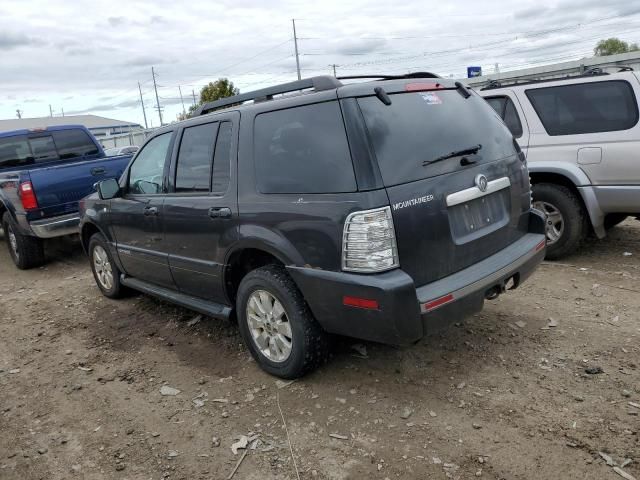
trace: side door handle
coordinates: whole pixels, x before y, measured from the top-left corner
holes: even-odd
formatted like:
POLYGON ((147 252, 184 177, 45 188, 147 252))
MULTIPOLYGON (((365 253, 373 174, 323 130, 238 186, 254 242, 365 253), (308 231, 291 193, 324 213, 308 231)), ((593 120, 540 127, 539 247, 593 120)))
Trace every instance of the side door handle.
POLYGON ((93 176, 98 176, 102 175, 106 173, 106 171, 105 167, 95 167, 91 169, 90 172, 93 176))
POLYGON ((227 219, 232 217, 232 212, 230 208, 224 207, 219 208, 217 207, 213 207, 209 209, 208 213, 209 217, 214 218, 220 218, 227 219))
POLYGON ((158 215, 158 211, 157 207, 153 206, 154 207, 145 207, 143 210, 143 214, 146 216, 156 216, 158 215))

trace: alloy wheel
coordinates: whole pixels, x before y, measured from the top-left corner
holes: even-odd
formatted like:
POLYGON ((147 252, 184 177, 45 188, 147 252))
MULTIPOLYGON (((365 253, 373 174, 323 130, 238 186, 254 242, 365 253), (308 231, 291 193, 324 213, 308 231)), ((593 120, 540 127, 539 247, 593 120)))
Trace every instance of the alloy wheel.
POLYGON ((562 213, 553 205, 547 202, 537 201, 533 203, 533 207, 541 211, 545 214, 545 219, 547 243, 549 245, 556 243, 562 236, 564 232, 564 219, 562 213))
POLYGON ((281 363, 288 359, 292 350, 292 335, 291 326, 286 312, 281 302, 270 293, 264 290, 256 290, 250 295, 246 309, 246 318, 253 342, 263 356, 275 363, 281 363))
POLYGON ((97 244, 93 250, 93 259, 96 276, 100 285, 106 290, 110 290, 113 286, 113 273, 109 258, 104 248, 97 244))

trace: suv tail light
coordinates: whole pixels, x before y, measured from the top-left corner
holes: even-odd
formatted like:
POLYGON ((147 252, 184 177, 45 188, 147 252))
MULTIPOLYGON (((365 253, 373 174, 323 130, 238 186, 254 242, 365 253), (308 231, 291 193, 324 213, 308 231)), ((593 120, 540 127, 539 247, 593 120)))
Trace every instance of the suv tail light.
POLYGON ((27 181, 20 184, 19 189, 19 196, 24 209, 27 210, 33 210, 38 208, 38 205, 35 193, 32 186, 31 182, 27 181))
POLYGON ((364 273, 380 272, 399 267, 399 262, 395 231, 390 206, 382 208, 351 213, 347 218, 344 226, 343 235, 342 258, 342 270, 364 273))

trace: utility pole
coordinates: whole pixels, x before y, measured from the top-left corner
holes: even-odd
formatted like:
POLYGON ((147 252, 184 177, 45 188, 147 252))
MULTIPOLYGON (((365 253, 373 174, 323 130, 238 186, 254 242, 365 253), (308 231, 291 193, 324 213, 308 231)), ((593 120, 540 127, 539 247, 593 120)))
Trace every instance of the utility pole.
POLYGON ((195 106, 197 102, 196 101, 196 95, 194 89, 192 89, 193 105, 195 106))
POLYGON ((141 88, 140 82, 138 82, 139 91, 140 95, 141 104, 143 112, 143 114, 145 125, 145 129, 148 129, 146 114, 141 88))
POLYGON ((186 112, 184 104, 183 96, 181 91, 181 87, 180 85, 178 86, 180 95, 181 102, 183 109, 183 115, 186 116, 186 112))
POLYGON ((66 116, 65 115, 64 113, 64 109, 62 106, 61 109, 62 117, 66 116))
POLYGON ((296 60, 297 76, 298 80, 301 80, 301 74, 300 69, 299 56, 297 38, 296 32, 295 19, 292 19, 293 29, 294 40, 295 56, 296 60))
POLYGON ((159 99, 157 89, 156 78, 154 68, 152 65, 152 74, 153 80, 156 99, 156 108, 158 112, 160 124, 161 127, 163 124, 161 108, 159 103, 159 99))
POLYGON ((23 110, 22 112, 20 109, 16 109, 16 114, 18 119, 21 119, 22 117, 23 110))
POLYGON ((495 73, 500 73, 499 66, 499 65, 496 61, 495 66, 495 73))
POLYGON ((53 117, 53 112, 51 104, 49 104, 50 116, 51 117, 53 117))
POLYGON ((333 72, 334 77, 337 77, 336 68, 337 65, 336 64, 332 64, 333 72))

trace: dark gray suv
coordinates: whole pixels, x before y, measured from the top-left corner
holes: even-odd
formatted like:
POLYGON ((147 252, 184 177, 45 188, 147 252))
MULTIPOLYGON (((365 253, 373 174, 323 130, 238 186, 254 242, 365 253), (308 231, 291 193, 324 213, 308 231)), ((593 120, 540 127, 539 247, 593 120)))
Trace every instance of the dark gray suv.
POLYGON ((484 301, 521 284, 543 259, 545 251, 544 218, 531 207, 530 184, 525 158, 504 123, 483 99, 460 84, 425 73, 346 84, 334 77, 315 77, 205 104, 195 117, 157 130, 132 160, 119 182, 107 180, 98 185, 98 192, 82 201, 81 235, 98 286, 106 297, 117 298, 129 287, 215 317, 236 317, 249 350, 264 370, 287 379, 308 373, 327 358, 330 333, 397 345, 414 343, 435 327, 480 310, 484 301))

